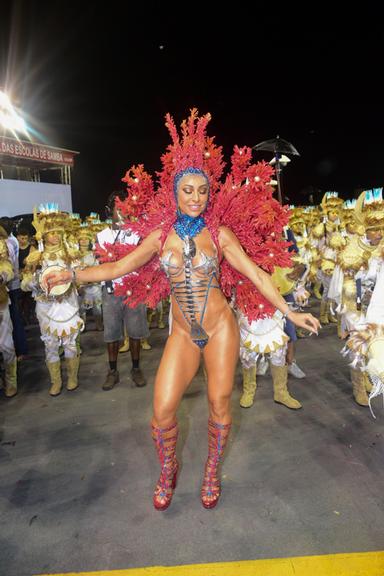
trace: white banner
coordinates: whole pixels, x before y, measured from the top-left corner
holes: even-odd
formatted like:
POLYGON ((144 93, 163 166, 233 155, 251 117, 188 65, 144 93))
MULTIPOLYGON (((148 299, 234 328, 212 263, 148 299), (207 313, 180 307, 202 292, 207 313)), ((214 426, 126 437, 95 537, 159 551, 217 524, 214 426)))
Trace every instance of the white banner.
POLYGON ((42 203, 53 202, 58 204, 60 210, 70 212, 72 211, 71 189, 70 185, 35 182, 16 180, 0 179, 0 216, 6 216, 11 217, 23 214, 29 214, 33 212, 34 207, 42 203))

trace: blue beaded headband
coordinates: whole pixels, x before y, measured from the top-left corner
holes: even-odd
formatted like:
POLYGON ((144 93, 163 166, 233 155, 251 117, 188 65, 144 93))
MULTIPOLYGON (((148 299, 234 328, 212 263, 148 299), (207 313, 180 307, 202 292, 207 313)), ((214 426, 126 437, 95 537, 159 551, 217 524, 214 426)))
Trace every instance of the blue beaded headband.
POLYGON ((209 180, 205 172, 201 169, 192 167, 189 167, 177 173, 174 178, 174 196, 177 204, 177 191, 178 185, 180 181, 185 175, 190 174, 197 174, 201 175, 206 179, 208 186, 208 201, 209 199, 209 180))

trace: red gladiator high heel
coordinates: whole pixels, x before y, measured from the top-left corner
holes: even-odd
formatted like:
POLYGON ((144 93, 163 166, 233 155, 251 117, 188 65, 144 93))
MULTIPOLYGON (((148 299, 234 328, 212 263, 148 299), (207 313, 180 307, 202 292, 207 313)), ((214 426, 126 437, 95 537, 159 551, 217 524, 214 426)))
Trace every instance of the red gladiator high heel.
POLYGON ((208 420, 208 457, 205 468, 205 473, 201 490, 201 497, 202 505, 207 509, 212 509, 217 505, 221 492, 221 485, 220 480, 217 475, 219 462, 225 448, 231 427, 231 424, 219 424, 210 419, 208 420))
POLYGON ((169 427, 164 429, 152 426, 152 437, 154 441, 160 462, 161 466, 161 473, 154 492, 153 498, 153 502, 155 509, 162 511, 166 510, 169 506, 177 483, 178 463, 175 455, 178 432, 178 424, 176 423, 169 427))

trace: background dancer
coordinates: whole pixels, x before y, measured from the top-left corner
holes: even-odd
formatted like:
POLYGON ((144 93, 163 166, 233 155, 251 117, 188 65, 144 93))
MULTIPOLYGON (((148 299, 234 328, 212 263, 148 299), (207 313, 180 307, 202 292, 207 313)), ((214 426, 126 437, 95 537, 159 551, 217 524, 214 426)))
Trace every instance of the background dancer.
POLYGON ((31 291, 36 303, 36 315, 39 322, 41 337, 45 347, 46 364, 49 372, 51 383, 49 392, 51 396, 58 396, 62 390, 61 364, 59 348, 63 347, 67 372, 67 390, 72 391, 78 387, 79 356, 76 342, 79 334, 83 327, 83 322, 79 314, 77 289, 75 284, 68 283, 67 287, 59 294, 48 293, 44 288, 44 284, 41 278, 52 266, 71 269, 75 266, 79 266, 79 255, 78 251, 70 247, 66 239, 66 230, 70 231, 70 219, 68 214, 60 212, 56 204, 40 205, 39 213, 35 212, 33 223, 36 230, 36 238, 39 243, 39 250, 32 251, 27 258, 22 280, 21 288, 26 291, 31 291))

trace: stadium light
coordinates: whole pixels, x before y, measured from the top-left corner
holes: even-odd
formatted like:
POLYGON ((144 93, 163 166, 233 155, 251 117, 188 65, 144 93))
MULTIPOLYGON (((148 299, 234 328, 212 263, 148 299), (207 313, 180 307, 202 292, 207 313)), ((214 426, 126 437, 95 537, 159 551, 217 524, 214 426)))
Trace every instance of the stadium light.
POLYGON ((13 133, 15 137, 17 137, 16 133, 23 133, 27 135, 27 128, 26 124, 24 120, 17 112, 12 104, 10 99, 6 93, 0 90, 0 126, 9 131, 13 133))

